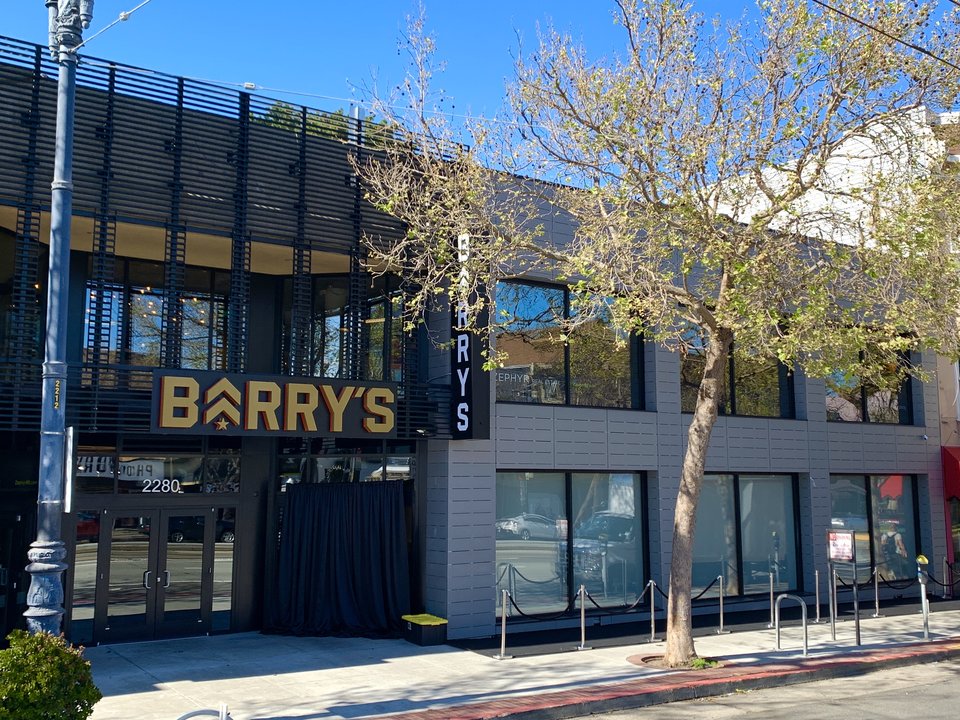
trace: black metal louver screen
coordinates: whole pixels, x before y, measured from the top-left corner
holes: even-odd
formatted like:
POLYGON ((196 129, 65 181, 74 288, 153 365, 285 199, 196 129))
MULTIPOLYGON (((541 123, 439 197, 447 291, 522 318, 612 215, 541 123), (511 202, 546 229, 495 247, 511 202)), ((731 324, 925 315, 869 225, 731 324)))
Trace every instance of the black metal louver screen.
MULTIPOLYGON (((352 378, 364 377, 368 278, 362 271, 362 235, 402 236, 401 224, 364 202, 349 160, 364 153, 360 121, 342 114, 293 105, 235 89, 170 76, 83 56, 78 67, 74 156, 74 214, 92 229, 88 311, 84 320, 82 364, 72 363, 68 373, 68 423, 101 431, 148 432, 151 369, 119 364, 130 360, 118 357, 117 262, 123 251, 117 227, 141 227, 157 232, 156 259, 164 258, 164 287, 160 364, 169 367, 179 366, 187 245, 192 234, 211 236, 230 243, 230 283, 226 322, 226 371, 243 372, 249 331, 248 314, 253 243, 289 247, 295 309, 287 373, 309 375, 313 339, 310 335, 313 309, 311 274, 325 271, 315 266, 318 252, 350 256, 350 297, 353 310, 348 314, 343 367, 352 378)), ((43 214, 49 211, 55 129, 57 65, 40 46, 0 36, 0 213, 6 212, 15 235, 15 278, 0 364, 0 429, 39 429, 44 243, 40 236, 43 214)), ((446 388, 419 387, 412 373, 402 389, 397 428, 402 438, 446 435, 446 388)), ((403 360, 409 374, 417 363, 403 360)))

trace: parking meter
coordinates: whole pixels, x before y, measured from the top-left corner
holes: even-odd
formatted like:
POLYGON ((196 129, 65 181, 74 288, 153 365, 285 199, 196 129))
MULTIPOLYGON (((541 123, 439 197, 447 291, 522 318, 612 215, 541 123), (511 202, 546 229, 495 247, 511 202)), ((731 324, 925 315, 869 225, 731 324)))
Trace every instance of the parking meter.
POLYGON ((924 639, 929 641, 929 608, 926 593, 926 589, 928 578, 927 573, 925 569, 929 562, 923 554, 919 554, 916 559, 917 567, 917 575, 920 586, 923 619, 924 639))

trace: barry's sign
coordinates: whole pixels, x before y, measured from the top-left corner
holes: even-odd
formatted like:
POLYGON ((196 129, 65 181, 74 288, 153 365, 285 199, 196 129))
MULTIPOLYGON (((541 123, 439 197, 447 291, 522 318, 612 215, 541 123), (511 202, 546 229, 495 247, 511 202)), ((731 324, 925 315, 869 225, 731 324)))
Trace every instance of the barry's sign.
POLYGON ((392 385, 356 381, 313 378, 284 378, 247 375, 226 375, 214 372, 154 371, 152 429, 159 433, 293 435, 390 438, 396 435, 396 392, 392 385))

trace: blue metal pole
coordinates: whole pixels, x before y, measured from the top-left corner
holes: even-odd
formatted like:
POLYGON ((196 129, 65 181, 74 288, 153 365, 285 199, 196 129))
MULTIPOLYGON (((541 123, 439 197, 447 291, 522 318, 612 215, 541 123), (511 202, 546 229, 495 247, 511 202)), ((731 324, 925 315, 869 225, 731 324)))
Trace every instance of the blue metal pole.
POLYGON ((62 578, 66 553, 61 536, 61 520, 64 487, 65 413, 67 377, 66 352, 67 314, 73 186, 72 180, 73 132, 77 57, 74 50, 82 41, 82 28, 88 25, 92 14, 92 0, 45 0, 51 16, 56 5, 56 39, 59 65, 54 176, 51 195, 51 229, 47 295, 45 352, 42 377, 42 401, 37 539, 32 543, 27 555, 30 562, 26 569, 31 575, 25 615, 30 632, 60 633, 64 598, 62 578))

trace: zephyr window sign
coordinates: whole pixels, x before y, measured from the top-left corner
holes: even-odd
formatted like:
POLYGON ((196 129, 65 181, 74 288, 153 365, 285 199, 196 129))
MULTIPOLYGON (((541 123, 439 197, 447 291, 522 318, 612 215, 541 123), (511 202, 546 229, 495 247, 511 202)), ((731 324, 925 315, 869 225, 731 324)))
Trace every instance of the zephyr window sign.
POLYGON ((179 371, 154 371, 152 430, 161 433, 244 435, 294 435, 391 438, 396 436, 396 389, 392 384, 320 378, 300 378, 179 371))

